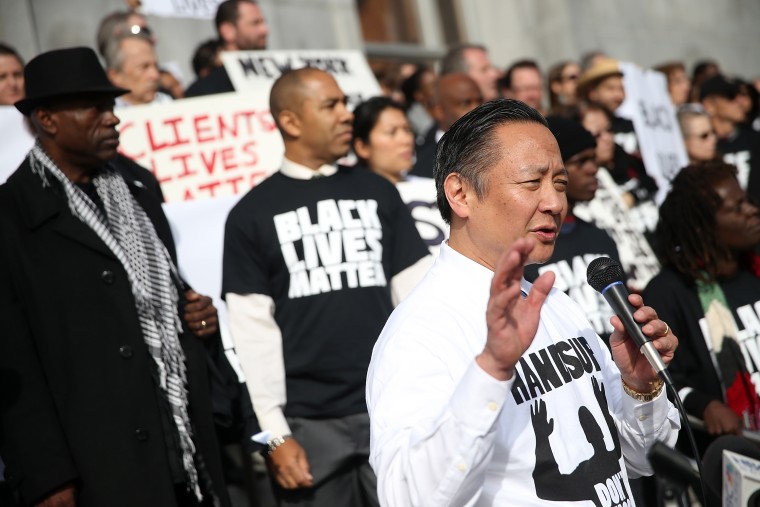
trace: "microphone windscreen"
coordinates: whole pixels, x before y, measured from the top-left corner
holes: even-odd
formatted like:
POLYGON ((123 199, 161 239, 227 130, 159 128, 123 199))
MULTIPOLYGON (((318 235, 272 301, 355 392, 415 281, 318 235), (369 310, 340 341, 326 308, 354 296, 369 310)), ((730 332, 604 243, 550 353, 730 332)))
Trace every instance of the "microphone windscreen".
POLYGON ((600 292, 612 283, 617 282, 625 282, 625 274, 623 269, 619 262, 608 257, 600 257, 595 259, 588 265, 587 272, 587 280, 590 286, 594 288, 596 291, 600 292))

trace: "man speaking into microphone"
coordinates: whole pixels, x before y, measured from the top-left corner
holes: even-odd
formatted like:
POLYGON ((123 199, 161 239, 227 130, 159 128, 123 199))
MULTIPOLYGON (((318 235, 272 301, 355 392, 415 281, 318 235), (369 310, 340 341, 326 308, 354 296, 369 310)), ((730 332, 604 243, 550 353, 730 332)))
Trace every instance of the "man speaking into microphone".
MULTIPOLYGON (((439 208, 452 233, 426 278, 392 314, 375 347, 367 378, 367 399, 371 422, 371 463, 378 477, 378 492, 382 505, 529 506, 571 501, 590 506, 634 506, 628 479, 653 473, 645 455, 656 439, 674 445, 680 425, 676 409, 669 403, 657 375, 616 316, 609 351, 586 318, 582 308, 553 287, 554 274, 546 271, 531 285, 522 278, 524 265, 549 261, 567 208, 568 176, 555 139, 540 113, 520 102, 506 99, 485 103, 456 122, 438 144, 435 172, 439 208)), ((629 297, 636 319, 666 365, 671 360, 679 340, 638 295, 629 297)))

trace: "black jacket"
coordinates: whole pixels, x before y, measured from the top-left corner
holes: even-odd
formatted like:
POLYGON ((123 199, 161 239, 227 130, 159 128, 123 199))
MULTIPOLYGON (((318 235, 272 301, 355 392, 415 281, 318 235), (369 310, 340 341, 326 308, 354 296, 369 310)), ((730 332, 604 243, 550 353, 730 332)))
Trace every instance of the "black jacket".
MULTIPOLYGON (((7 481, 19 491, 25 503, 36 502, 58 487, 72 482, 77 486, 79 507, 175 506, 173 486, 161 422, 162 413, 152 375, 155 366, 145 344, 126 272, 116 257, 89 227, 71 214, 59 183, 50 177, 50 186, 44 188, 26 160, 0 189, 0 322, 4 322, 0 343, 0 454, 7 467, 7 481)), ((212 418, 204 344, 187 332, 179 337, 186 356, 190 411, 196 442, 222 505, 228 505, 212 418)), ((147 170, 120 159, 119 167, 134 197, 150 218, 158 234, 173 255, 174 249, 169 226, 156 196, 157 182, 147 170)))

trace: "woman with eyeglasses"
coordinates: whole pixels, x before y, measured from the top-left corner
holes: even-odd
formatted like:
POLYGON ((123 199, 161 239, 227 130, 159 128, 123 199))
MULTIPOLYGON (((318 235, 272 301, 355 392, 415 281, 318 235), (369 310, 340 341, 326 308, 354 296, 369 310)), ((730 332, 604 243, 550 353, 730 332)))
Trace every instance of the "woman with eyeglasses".
POLYGON ((695 164, 715 160, 717 156, 716 146, 717 138, 713 129, 709 116, 701 106, 697 104, 687 104, 678 109, 677 116, 690 164, 695 164))
POLYGON ((550 110, 553 113, 560 113, 563 108, 576 104, 577 100, 576 93, 577 81, 580 74, 580 67, 575 61, 563 61, 550 68, 548 75, 548 88, 550 103, 550 110))

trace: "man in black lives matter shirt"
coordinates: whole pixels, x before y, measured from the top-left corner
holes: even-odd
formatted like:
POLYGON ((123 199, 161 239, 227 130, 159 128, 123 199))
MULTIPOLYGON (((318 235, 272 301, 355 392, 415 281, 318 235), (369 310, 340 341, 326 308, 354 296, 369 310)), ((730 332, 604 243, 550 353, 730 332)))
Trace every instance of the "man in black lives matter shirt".
POLYGON ((352 114, 346 107, 346 98, 331 75, 315 69, 305 68, 283 74, 272 87, 269 106, 285 143, 285 159, 280 170, 248 193, 230 213, 226 226, 224 249, 223 293, 229 308, 231 330, 261 428, 268 433, 268 462, 278 498, 285 504, 324 506, 377 505, 376 480, 367 460, 369 453, 369 423, 364 395, 366 374, 374 343, 394 305, 421 278, 429 264, 428 254, 411 216, 393 185, 374 173, 336 166, 336 161, 347 153, 352 133, 352 114))

